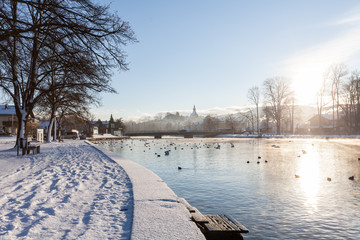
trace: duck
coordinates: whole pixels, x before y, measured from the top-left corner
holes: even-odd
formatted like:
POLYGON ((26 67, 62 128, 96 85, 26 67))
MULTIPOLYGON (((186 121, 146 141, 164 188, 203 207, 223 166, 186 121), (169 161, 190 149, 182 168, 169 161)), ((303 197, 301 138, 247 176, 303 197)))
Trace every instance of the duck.
POLYGON ((351 180, 354 180, 354 176, 352 176, 347 179, 351 180))
POLYGON ((250 163, 250 161, 247 161, 247 163, 250 163))
POLYGON ((300 178, 300 176, 295 174, 295 178, 300 178))
POLYGON ((331 182, 329 181, 333 180, 329 177, 327 177, 327 181, 331 182))
POLYGON ((178 170, 181 170, 183 168, 179 166, 178 165, 178 170))

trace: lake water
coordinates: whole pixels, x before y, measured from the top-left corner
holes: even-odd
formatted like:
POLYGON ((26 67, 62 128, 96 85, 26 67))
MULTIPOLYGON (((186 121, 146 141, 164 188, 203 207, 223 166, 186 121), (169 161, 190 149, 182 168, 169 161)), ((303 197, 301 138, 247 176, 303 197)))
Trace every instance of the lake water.
POLYGON ((202 138, 186 139, 132 139, 116 142, 99 144, 117 153, 144 166, 159 175, 178 196, 184 198, 192 205, 196 207, 204 214, 214 214, 223 213, 232 215, 249 229, 249 234, 244 234, 244 239, 360 239, 360 160, 360 139, 354 139, 206 139, 202 138), (171 150, 168 156, 164 156, 166 150, 171 150), (354 176, 355 180, 349 180, 349 176, 354 176), (178 171, 178 165, 183 169, 178 171))

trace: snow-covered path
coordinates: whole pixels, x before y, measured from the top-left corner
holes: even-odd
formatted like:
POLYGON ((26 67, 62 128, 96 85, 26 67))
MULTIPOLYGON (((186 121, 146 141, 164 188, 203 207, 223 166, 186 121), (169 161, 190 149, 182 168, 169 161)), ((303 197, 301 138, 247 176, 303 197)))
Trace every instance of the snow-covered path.
POLYGON ((16 157, 16 150, 5 150, 13 147, 13 141, 1 141, 0 156, 0 239, 126 239, 130 238, 133 213, 133 196, 131 183, 125 171, 115 162, 83 141, 75 141, 69 140, 62 143, 41 144, 41 154, 16 157))

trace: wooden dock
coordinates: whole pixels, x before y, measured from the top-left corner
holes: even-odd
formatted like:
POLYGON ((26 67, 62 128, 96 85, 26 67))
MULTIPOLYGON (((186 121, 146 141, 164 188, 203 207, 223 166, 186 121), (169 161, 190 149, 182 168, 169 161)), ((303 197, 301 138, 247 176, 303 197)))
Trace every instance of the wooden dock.
POLYGON ((228 215, 223 214, 209 215, 204 215, 196 208, 191 206, 185 199, 181 198, 179 202, 183 203, 189 211, 192 217, 192 219, 197 225, 205 236, 207 240, 215 240, 221 239, 234 240, 238 240, 243 239, 241 233, 247 233, 250 231, 234 218, 228 215))

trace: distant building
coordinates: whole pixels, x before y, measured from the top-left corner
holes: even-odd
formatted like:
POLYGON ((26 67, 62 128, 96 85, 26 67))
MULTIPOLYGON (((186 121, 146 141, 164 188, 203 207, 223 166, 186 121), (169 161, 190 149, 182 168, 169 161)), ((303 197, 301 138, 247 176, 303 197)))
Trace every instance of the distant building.
POLYGON ((337 132, 338 133, 344 131, 343 122, 343 121, 340 117, 338 120, 336 115, 335 114, 334 119, 332 114, 322 114, 320 115, 316 115, 309 119, 309 132, 315 134, 333 134, 337 132))
POLYGON ((190 119, 197 119, 199 116, 196 111, 196 108, 194 104, 193 111, 190 115, 190 119))
POLYGON ((109 134, 119 136, 122 134, 122 129, 120 125, 119 126, 119 122, 114 120, 112 115, 111 113, 110 120, 108 121, 102 121, 99 119, 98 121, 94 121, 90 122, 90 135, 96 135, 101 134, 99 135, 105 134, 109 134))
POLYGON ((14 105, 10 105, 6 104, 4 105, 0 105, 0 133, 1 135, 12 134, 16 134, 17 132, 18 122, 15 110, 15 106, 14 105))

